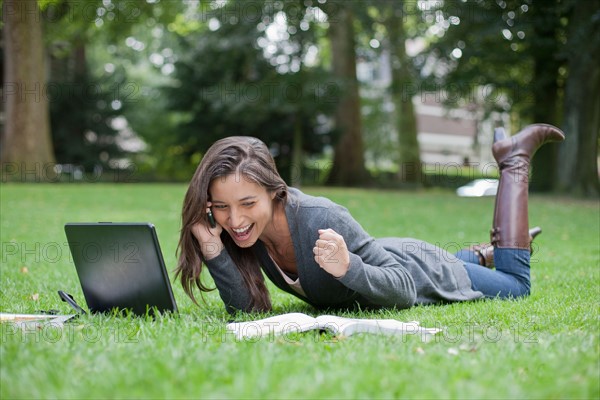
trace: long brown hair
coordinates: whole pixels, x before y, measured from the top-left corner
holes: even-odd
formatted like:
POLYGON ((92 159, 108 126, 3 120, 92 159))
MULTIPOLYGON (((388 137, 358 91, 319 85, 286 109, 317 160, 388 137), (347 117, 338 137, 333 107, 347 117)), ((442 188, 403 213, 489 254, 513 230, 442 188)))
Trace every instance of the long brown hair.
MULTIPOLYGON (((243 178, 262 186, 270 193, 275 193, 274 200, 283 206, 287 202, 288 187, 277 171, 275 163, 266 145, 258 139, 252 137, 234 136, 219 140, 210 147, 202 159, 191 181, 184 199, 182 213, 182 227, 177 252, 179 256, 176 277, 181 275, 181 283, 186 294, 197 304, 193 291, 194 285, 202 292, 214 290, 204 285, 200 279, 204 259, 198 242, 192 232, 192 227, 199 222, 209 225, 206 214, 210 183, 215 179, 239 173, 243 178)), ((226 250, 236 265, 251 296, 252 302, 249 306, 250 310, 266 311, 271 309, 270 299, 259 264, 251 248, 239 248, 224 229, 221 238, 226 250)))

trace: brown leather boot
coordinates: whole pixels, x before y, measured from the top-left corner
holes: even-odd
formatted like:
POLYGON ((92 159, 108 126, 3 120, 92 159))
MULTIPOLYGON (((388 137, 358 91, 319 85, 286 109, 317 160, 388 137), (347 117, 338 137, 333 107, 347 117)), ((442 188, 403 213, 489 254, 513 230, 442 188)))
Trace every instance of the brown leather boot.
POLYGON ((498 164, 500 172, 500 180, 495 202, 495 207, 490 241, 493 246, 499 248, 530 249, 528 209, 529 168, 531 159, 539 147, 549 142, 558 142, 565 139, 564 133, 554 126, 545 124, 534 124, 526 127, 516 135, 506 138, 502 128, 496 129, 492 153, 498 164))
MULTIPOLYGON (((495 268, 494 259, 494 246, 490 243, 483 243, 470 246, 468 249, 462 249, 467 250, 474 252, 478 257, 479 261, 479 265, 481 265, 491 269, 495 268)), ((530 252, 533 256, 534 251, 531 245, 536 236, 540 234, 542 231, 540 227, 535 227, 529 230, 530 252)))

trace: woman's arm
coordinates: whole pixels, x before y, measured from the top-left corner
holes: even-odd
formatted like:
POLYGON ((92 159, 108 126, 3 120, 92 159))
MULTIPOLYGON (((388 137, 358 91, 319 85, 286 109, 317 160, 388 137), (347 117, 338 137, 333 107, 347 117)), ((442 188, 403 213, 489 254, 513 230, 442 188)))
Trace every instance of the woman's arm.
POLYGON ((220 237, 223 230, 219 224, 214 227, 207 226, 202 223, 198 223, 192 228, 192 232, 199 244, 203 255, 204 260, 210 274, 213 279, 226 308, 229 313, 234 313, 238 310, 250 311, 251 307, 251 297, 249 292, 238 269, 224 245, 220 237))
POLYGON ((218 255, 205 262, 208 270, 215 283, 221 298, 225 305, 227 312, 234 314, 237 310, 247 311, 251 311, 251 297, 249 291, 245 285, 242 277, 237 267, 226 249, 223 249, 218 255))
POLYGON ((315 257, 316 262, 324 269, 329 272, 345 286, 357 292, 374 303, 383 306, 405 308, 411 307, 416 301, 417 294, 414 281, 407 269, 369 235, 364 230, 354 219, 344 207, 332 207, 329 211, 327 228, 331 229, 334 233, 325 231, 320 237, 331 238, 330 250, 338 252, 321 258, 321 262, 315 257), (347 269, 334 264, 341 262, 343 264, 347 263, 347 269), (333 233, 339 235, 337 242, 333 233), (328 261, 333 265, 327 265, 328 261))

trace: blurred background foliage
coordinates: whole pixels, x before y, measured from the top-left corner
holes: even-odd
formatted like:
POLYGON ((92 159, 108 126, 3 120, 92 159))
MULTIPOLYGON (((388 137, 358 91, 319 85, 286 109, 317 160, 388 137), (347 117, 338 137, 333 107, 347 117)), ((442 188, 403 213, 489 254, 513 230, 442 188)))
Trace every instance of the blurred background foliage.
MULTIPOLYGON (((407 87, 428 91, 444 90, 449 107, 469 106, 474 86, 487 88, 486 95, 495 101, 481 101, 486 113, 508 112, 516 129, 532 122, 549 122, 565 129, 569 145, 549 146, 536 159, 535 169, 541 173, 533 189, 597 196, 599 189, 597 160, 600 105, 600 6, 598 1, 548 0, 400 1, 376 0, 186 1, 180 0, 4 0, 2 25, 3 97, 7 102, 2 145, 3 162, 19 162, 27 151, 11 140, 15 117, 11 113, 12 65, 18 54, 10 44, 19 35, 17 21, 42 24, 42 49, 46 63, 42 96, 49 110, 51 145, 39 161, 81 166, 85 172, 130 170, 139 180, 188 181, 207 148, 217 139, 231 135, 253 135, 268 143, 284 177, 290 184, 322 184, 330 172, 340 178, 330 183, 344 185, 382 184, 385 170, 381 160, 420 165, 415 118, 407 87), (349 77, 358 62, 382 61, 386 53, 393 80, 389 86, 375 90, 349 77), (363 175, 365 153, 371 155, 367 179, 363 175), (333 32, 348 32, 349 42, 333 32), (418 50, 406 52, 407 40, 418 50), (41 14, 31 18, 32 6, 41 14), (394 106, 385 108, 384 99, 394 106)), ((398 183, 416 178, 387 173, 385 180, 398 183)))

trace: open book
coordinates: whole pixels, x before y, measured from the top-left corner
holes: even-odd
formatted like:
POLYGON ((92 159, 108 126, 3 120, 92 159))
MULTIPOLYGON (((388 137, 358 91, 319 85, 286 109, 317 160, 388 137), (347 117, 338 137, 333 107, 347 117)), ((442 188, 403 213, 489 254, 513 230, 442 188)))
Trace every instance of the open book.
POLYGON ((237 339, 261 337, 272 335, 280 335, 293 332, 302 332, 312 330, 325 330, 339 336, 349 336, 356 333, 370 333, 388 335, 418 334, 424 336, 435 334, 442 330, 435 328, 425 328, 420 326, 418 322, 403 322, 391 319, 357 319, 326 315, 314 317, 301 313, 290 313, 254 321, 227 323, 227 329, 233 332, 237 339))

